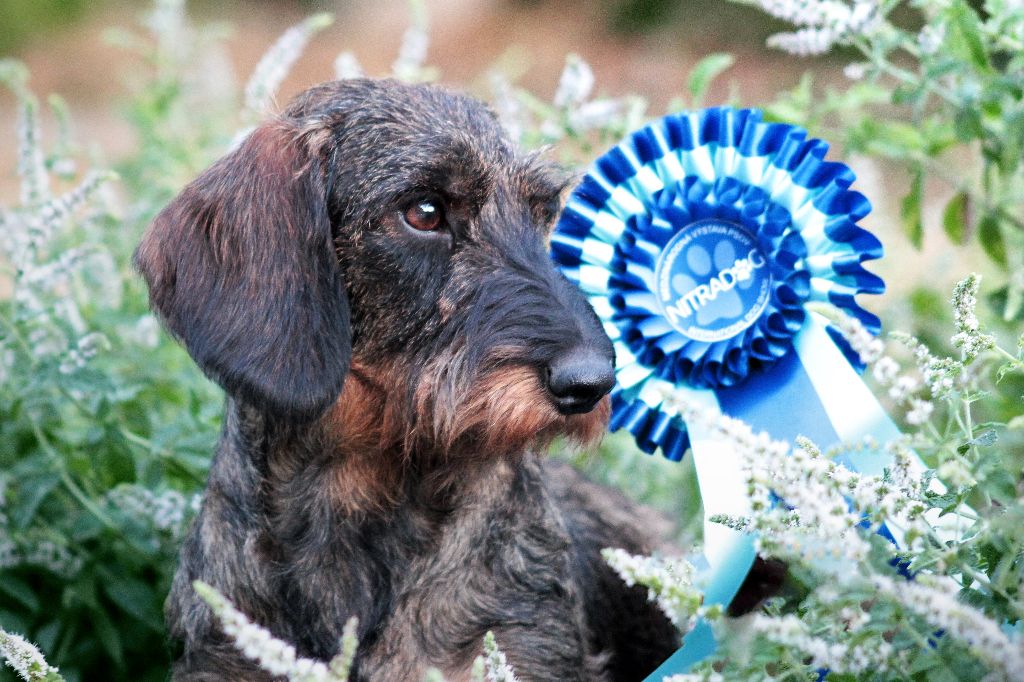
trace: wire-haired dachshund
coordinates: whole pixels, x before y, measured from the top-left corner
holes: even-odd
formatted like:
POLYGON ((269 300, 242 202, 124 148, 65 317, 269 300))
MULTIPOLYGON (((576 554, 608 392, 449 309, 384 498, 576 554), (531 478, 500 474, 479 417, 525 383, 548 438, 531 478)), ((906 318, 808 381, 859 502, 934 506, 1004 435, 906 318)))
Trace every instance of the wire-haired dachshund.
POLYGON ((628 589, 598 556, 604 546, 649 553, 664 523, 610 491, 582 480, 568 467, 542 462, 540 456, 556 435, 591 444, 605 431, 613 382, 613 347, 583 296, 553 268, 545 246, 567 182, 551 165, 510 145, 494 115, 478 102, 437 87, 360 79, 327 83, 307 90, 184 189, 156 219, 136 252, 136 263, 149 285, 152 306, 198 364, 229 396, 202 510, 184 545, 167 612, 172 635, 185 643, 173 675, 176 680, 270 680, 231 645, 190 585, 197 578, 217 587, 254 620, 295 645, 303 656, 326 659, 337 653, 343 624, 356 615, 360 642, 353 680, 418 681, 433 666, 451 680, 465 680, 488 629, 523 680, 640 680, 679 643, 673 627, 639 588, 628 589))

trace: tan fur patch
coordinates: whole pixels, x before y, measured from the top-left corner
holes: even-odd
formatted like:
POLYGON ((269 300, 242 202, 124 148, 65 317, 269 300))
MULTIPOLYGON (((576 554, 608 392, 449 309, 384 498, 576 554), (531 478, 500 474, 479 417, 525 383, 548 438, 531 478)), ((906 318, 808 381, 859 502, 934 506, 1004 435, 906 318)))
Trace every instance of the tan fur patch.
POLYGON ((365 366, 353 365, 342 392, 334 406, 322 422, 325 436, 335 452, 328 479, 331 497, 342 511, 347 513, 364 512, 380 512, 397 505, 404 467, 400 447, 400 436, 394 404, 388 404, 398 390, 386 391, 379 382, 383 380, 381 374, 369 371, 365 366))

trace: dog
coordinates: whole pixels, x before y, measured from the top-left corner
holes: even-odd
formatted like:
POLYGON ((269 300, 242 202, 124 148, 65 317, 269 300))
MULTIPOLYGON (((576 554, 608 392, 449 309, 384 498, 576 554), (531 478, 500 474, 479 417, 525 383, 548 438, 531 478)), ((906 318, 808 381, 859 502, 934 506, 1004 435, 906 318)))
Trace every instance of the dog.
POLYGON ((359 641, 352 680, 419 681, 433 667, 450 680, 466 680, 489 629, 522 680, 641 680, 679 646, 678 633, 640 587, 628 588, 600 558, 604 546, 647 554, 660 543, 667 524, 648 511, 540 456, 555 436, 586 445, 598 440, 606 428, 614 376, 613 347, 583 295, 554 268, 545 246, 568 181, 539 155, 521 153, 508 141, 492 111, 471 98, 434 86, 355 78, 311 87, 192 182, 156 217, 136 251, 135 262, 149 287, 151 306, 203 371, 226 390, 226 412, 201 511, 184 543, 166 610, 170 633, 184 645, 173 671, 174 680, 270 680, 229 642, 190 584, 198 578, 219 589, 250 618, 296 646, 299 655, 326 660, 337 653, 343 624, 356 615, 359 641))

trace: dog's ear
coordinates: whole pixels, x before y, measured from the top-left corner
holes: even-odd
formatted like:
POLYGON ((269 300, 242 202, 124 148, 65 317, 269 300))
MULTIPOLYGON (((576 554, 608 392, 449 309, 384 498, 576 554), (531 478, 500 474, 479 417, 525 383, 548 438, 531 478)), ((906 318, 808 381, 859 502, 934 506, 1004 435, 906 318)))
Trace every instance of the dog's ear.
POLYGON ((238 148, 206 170, 159 214, 135 252, 135 263, 149 285, 151 306, 160 314, 169 330, 184 343, 197 364, 230 394, 270 413, 301 420, 318 417, 339 395, 351 358, 350 310, 333 241, 321 155, 327 131, 304 132, 288 120, 278 120, 256 128, 238 148))

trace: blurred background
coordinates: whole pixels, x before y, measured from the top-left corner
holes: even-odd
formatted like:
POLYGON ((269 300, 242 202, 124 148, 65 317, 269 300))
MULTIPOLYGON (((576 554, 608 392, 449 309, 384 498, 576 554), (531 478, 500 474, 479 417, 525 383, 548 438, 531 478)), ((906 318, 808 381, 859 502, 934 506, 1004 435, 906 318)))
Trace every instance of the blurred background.
MULTIPOLYGON (((722 2, 658 0, 428 0, 429 36, 428 62, 438 69, 442 82, 481 92, 488 70, 499 67, 526 89, 550 99, 569 52, 577 53, 592 66, 599 92, 612 97, 632 92, 649 98, 652 112, 661 112, 682 90, 691 67, 707 53, 729 51, 738 57, 735 65, 712 93, 711 101, 725 100, 733 86, 744 104, 766 101, 796 83, 807 65, 765 45, 766 36, 786 26, 753 8, 722 2)), ((32 74, 32 88, 39 93, 60 92, 68 101, 81 136, 114 155, 134 149, 133 130, 117 108, 125 96, 125 82, 138 70, 124 50, 105 39, 111 27, 131 27, 152 3, 117 0, 4 0, 0 7, 0 56, 13 56, 25 62, 32 74)), ((208 67, 243 82, 264 52, 284 30, 314 12, 333 12, 336 21, 313 40, 282 86, 277 99, 282 104, 297 91, 331 77, 333 60, 342 49, 355 53, 368 75, 387 75, 410 19, 409 4, 403 0, 276 1, 194 0, 188 3, 189 16, 197 25, 217 25, 228 34, 226 54, 208 67)), ((11 196, 13 184, 14 144, 0 147, 3 197, 11 196)), ((14 99, 0 95, 0 128, 8 135, 14 115, 14 99)), ((821 63, 833 77, 841 77, 840 61, 821 59, 821 63)))
MULTIPOLYGON (((568 53, 576 53, 593 68, 597 94, 609 97, 635 94, 647 98, 649 117, 679 106, 691 68, 705 55, 721 52, 733 53, 736 61, 711 86, 705 103, 763 106, 797 85, 805 73, 812 70, 818 91, 829 84, 848 85, 843 69, 853 51, 840 48, 824 56, 799 58, 765 46, 766 37, 789 26, 750 6, 721 1, 682 0, 427 0, 424 5, 429 18, 427 64, 437 69, 440 81, 488 99, 488 74, 498 69, 518 86, 547 100, 555 90, 568 53)), ((137 129, 125 114, 128 86, 142 67, 119 43, 118 30, 135 27, 150 9, 150 2, 117 0, 5 0, 0 6, 0 55, 21 59, 31 71, 31 88, 41 95, 60 93, 69 103, 77 136, 86 152, 111 167, 138 148, 137 129)), ((333 62, 341 50, 354 53, 367 75, 387 76, 410 20, 410 5, 403 0, 318 2, 295 0, 192 0, 186 4, 192 22, 224 38, 225 51, 210 52, 204 67, 214 88, 219 78, 227 89, 243 84, 266 49, 288 27, 315 12, 332 12, 335 22, 315 36, 285 80, 276 98, 280 106, 301 89, 333 77, 333 62)), ((889 237, 898 231, 899 200, 908 186, 907 176, 873 158, 845 157, 858 175, 858 186, 876 206, 865 224, 900 254, 875 266, 897 294, 908 294, 914 273, 928 272, 941 280, 931 283, 943 290, 976 263, 976 251, 958 249, 936 232, 919 250, 906 250, 907 242, 889 237)), ((0 145, 0 204, 10 201, 17 193, 14 143, 0 145)), ((937 183, 922 210, 925 222, 936 223, 953 190, 937 183)), ((15 100, 0 91, 0 136, 14 130, 15 100)), ((894 323, 907 322, 909 311, 896 304, 894 323)), ((44 135, 55 123, 42 116, 44 135)))

